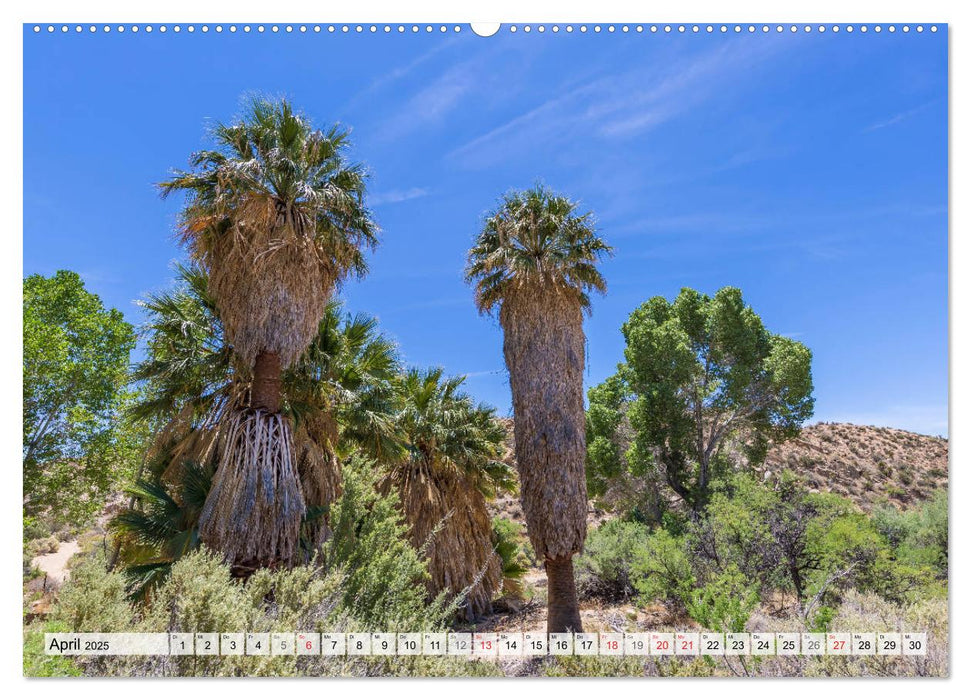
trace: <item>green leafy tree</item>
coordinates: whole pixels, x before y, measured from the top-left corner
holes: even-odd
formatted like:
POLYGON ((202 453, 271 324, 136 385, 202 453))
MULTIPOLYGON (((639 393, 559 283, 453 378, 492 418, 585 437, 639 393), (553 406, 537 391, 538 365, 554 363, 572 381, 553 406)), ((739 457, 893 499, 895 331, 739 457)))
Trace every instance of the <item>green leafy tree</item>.
POLYGON ((63 270, 48 278, 36 274, 23 279, 23 449, 24 507, 26 515, 45 513, 56 519, 79 521, 97 510, 122 470, 118 464, 125 459, 133 435, 125 434, 117 421, 120 402, 124 399, 129 355, 135 344, 134 330, 117 309, 106 309, 98 296, 86 290, 79 274, 63 270))
POLYGON ((744 303, 740 290, 726 286, 712 297, 684 288, 673 302, 654 296, 633 312, 622 328, 626 343, 625 360, 614 377, 589 392, 588 443, 587 465, 594 483, 621 474, 657 475, 695 511, 701 510, 710 495, 712 479, 730 469, 729 446, 741 452, 751 464, 763 461, 770 442, 795 437, 802 423, 813 414, 811 352, 800 342, 769 332, 753 309, 744 303), (629 435, 619 433, 621 426, 629 426, 629 435))

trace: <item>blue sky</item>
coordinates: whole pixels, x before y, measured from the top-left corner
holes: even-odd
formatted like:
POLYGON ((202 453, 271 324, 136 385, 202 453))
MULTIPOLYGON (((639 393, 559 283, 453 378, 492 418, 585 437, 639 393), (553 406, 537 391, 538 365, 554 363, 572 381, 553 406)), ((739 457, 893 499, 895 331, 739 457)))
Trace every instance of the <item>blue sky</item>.
POLYGON ((851 421, 947 435, 947 33, 678 34, 508 33, 486 38, 461 34, 186 34, 36 34, 24 27, 24 274, 76 269, 91 289, 137 324, 141 319, 133 300, 171 284, 171 262, 183 256, 171 235, 179 202, 159 200, 152 186, 204 144, 207 121, 231 119, 248 90, 287 95, 322 126, 338 120, 353 129, 353 157, 369 166, 371 204, 384 234, 381 247, 370 257, 371 275, 341 291, 351 310, 375 313, 410 365, 438 365, 468 376, 468 390, 505 413, 511 411, 498 323, 477 315, 462 277, 465 254, 485 214, 503 191, 542 182, 581 201, 617 254, 603 266, 610 292, 596 301, 586 327, 589 343, 588 386, 612 374, 623 353, 620 325, 637 305, 653 295, 673 296, 685 285, 711 294, 723 285, 737 285, 771 330, 795 337, 813 349, 818 420, 851 421))

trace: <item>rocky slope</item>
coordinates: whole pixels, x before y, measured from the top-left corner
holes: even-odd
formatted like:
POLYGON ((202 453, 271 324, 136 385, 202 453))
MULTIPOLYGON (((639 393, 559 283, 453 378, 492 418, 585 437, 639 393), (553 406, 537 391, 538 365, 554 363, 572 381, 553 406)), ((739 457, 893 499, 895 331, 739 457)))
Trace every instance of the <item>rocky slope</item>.
POLYGON ((805 428, 799 437, 775 447, 770 451, 762 470, 772 472, 787 468, 805 477, 811 488, 844 496, 852 500, 865 510, 870 510, 876 503, 888 500, 898 506, 903 507, 927 497, 934 491, 948 486, 948 442, 944 438, 928 436, 897 429, 839 423, 818 423, 805 428))

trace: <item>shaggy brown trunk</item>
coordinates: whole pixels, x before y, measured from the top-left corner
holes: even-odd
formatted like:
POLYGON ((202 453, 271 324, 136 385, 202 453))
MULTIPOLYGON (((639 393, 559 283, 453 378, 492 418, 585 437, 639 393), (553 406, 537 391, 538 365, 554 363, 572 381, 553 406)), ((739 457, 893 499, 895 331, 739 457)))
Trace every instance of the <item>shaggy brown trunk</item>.
POLYGON ((251 399, 251 406, 255 409, 263 409, 271 413, 279 413, 281 406, 281 394, 282 370, 280 356, 276 353, 263 351, 257 355, 254 366, 251 399))
POLYGON ((548 633, 561 632, 582 632, 582 626, 579 612, 572 556, 568 556, 558 559, 547 559, 545 563, 548 582, 548 614, 547 629, 548 633))
POLYGON ((496 593, 502 589, 502 564, 494 549, 491 520, 486 502, 481 492, 464 478, 454 474, 434 475, 431 469, 415 463, 404 463, 388 473, 378 484, 379 491, 385 495, 393 490, 398 493, 402 512, 409 527, 409 540, 416 549, 422 549, 426 554, 430 577, 426 584, 432 599, 444 590, 453 597, 469 587, 465 603, 459 615, 469 622, 492 612, 492 601, 496 593))
POLYGON ((580 618, 574 581, 572 557, 582 550, 586 535, 587 498, 585 476, 585 415, 583 396, 584 341, 582 308, 578 297, 536 287, 505 299, 500 312, 500 322, 504 331, 504 355, 509 372, 514 414, 515 453, 520 480, 520 494, 529 537, 536 555, 546 562, 549 584, 549 631, 563 631, 568 627, 579 631, 580 618))

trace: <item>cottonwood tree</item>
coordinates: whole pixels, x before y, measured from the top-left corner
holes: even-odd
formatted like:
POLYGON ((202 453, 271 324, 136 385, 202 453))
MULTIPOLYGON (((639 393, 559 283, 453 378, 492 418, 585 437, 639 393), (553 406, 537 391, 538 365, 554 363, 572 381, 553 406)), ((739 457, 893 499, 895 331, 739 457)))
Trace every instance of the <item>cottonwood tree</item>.
POLYGON ((792 438, 813 412, 811 350, 795 340, 769 332, 753 309, 744 303, 740 289, 726 286, 711 297, 685 287, 672 303, 660 296, 649 299, 632 313, 622 329, 626 344, 624 361, 615 375, 589 392, 587 467, 594 480, 624 474, 657 474, 694 512, 702 509, 710 495, 712 478, 732 467, 737 453, 753 465, 763 461, 770 442, 792 438))
POLYGON ((118 420, 118 409, 123 397, 130 352, 136 343, 133 329, 117 309, 106 309, 98 296, 86 290, 79 274, 62 269, 50 278, 32 274, 23 281, 23 462, 25 514, 45 512, 57 519, 70 518, 76 521, 101 506, 100 496, 107 492, 121 471, 131 442, 136 439, 118 420))

